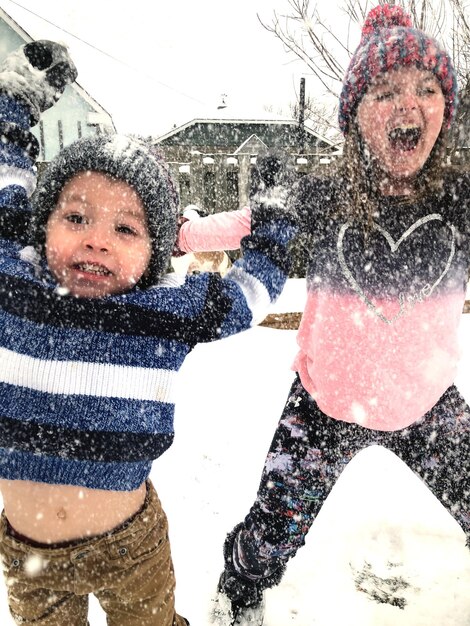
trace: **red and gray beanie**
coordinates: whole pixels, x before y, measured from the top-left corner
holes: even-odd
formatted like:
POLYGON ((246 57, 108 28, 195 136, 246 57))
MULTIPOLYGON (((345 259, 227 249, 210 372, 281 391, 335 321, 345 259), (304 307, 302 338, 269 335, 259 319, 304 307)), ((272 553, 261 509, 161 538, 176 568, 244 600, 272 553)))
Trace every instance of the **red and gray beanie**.
POLYGON ((380 5, 370 11, 363 26, 360 44, 351 59, 344 81, 339 103, 339 127, 346 136, 358 106, 374 77, 378 74, 403 67, 412 66, 432 72, 439 82, 445 99, 444 124, 448 129, 454 116, 457 102, 457 81, 450 57, 437 41, 420 30, 413 28, 411 18, 399 5, 380 5))
POLYGON ((94 171, 102 173, 123 181, 133 187, 141 199, 146 211, 149 232, 152 243, 152 253, 145 281, 145 287, 156 283, 168 267, 176 236, 176 225, 179 206, 178 192, 167 165, 156 148, 145 140, 135 137, 110 134, 93 136, 80 139, 61 150, 57 157, 51 161, 40 180, 33 199, 33 210, 31 224, 31 243, 42 258, 44 254, 47 221, 57 202, 64 185, 79 172, 94 171))

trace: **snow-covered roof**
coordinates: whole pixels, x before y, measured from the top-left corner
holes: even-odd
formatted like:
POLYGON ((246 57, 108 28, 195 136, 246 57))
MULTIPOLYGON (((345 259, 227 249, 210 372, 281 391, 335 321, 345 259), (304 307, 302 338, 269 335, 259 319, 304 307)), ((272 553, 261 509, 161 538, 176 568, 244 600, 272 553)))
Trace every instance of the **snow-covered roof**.
MULTIPOLYGON (((291 118, 270 118, 266 117, 262 118, 243 119, 227 117, 201 118, 193 119, 161 136, 157 139, 157 143, 164 145, 190 145, 194 147, 201 146, 218 145, 236 151, 254 135, 258 140, 271 147, 275 146, 281 148, 294 147, 299 141, 299 126, 297 121, 291 118)), ((305 139, 306 147, 317 151, 325 150, 329 152, 336 146, 333 142, 321 136, 310 128, 305 127, 305 139)))

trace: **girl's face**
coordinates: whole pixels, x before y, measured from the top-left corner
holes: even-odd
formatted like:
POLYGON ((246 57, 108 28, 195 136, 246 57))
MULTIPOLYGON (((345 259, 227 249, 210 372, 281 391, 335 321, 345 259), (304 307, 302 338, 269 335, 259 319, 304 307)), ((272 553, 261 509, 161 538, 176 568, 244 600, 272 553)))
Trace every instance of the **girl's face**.
POLYGON ((61 286, 67 289, 73 295, 81 297, 99 297, 128 291, 140 280, 148 266, 151 255, 151 240, 148 230, 145 210, 138 194, 126 183, 97 172, 84 172, 76 175, 64 186, 56 207, 49 217, 46 233, 46 256, 49 268, 61 286))
POLYGON ((413 67, 404 67, 376 76, 360 103, 357 112, 357 118, 361 135, 371 153, 372 158, 377 162, 381 170, 387 173, 392 180, 404 182, 411 180, 421 169, 428 158, 441 131, 444 116, 445 100, 439 82, 432 73, 413 67))

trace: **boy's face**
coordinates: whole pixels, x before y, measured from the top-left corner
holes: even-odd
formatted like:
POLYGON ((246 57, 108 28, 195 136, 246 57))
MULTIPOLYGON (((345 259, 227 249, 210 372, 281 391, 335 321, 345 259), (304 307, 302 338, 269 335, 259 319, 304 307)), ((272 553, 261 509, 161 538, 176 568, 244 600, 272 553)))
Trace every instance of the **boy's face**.
POLYGON ((97 172, 84 172, 76 175, 65 185, 59 197, 57 205, 48 220, 46 232, 46 256, 49 268, 61 286, 69 290, 70 294, 80 297, 98 297, 126 292, 138 282, 145 272, 151 257, 151 240, 148 230, 145 210, 138 194, 126 183, 97 172))
POLYGON ((445 100, 439 82, 432 73, 412 66, 397 69, 377 76, 362 99, 358 109, 357 117, 361 134, 370 151, 382 170, 387 172, 394 179, 408 179, 414 177, 424 165, 429 156, 442 128, 445 106, 445 100))

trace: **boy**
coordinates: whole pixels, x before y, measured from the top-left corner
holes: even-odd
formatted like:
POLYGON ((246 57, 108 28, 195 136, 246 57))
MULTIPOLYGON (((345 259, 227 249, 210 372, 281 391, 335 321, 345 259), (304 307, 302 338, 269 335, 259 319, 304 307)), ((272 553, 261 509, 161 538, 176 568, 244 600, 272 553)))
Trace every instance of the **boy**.
POLYGON ((244 241, 244 257, 224 279, 208 273, 182 279, 163 278, 175 241, 178 198, 166 165, 144 142, 127 137, 99 136, 83 139, 64 149, 48 167, 35 196, 32 214, 28 196, 34 186, 33 160, 37 149, 28 124, 38 120, 40 112, 52 105, 77 73, 65 50, 52 42, 32 42, 9 57, 0 69, 0 131, 2 135, 0 209, 0 486, 5 507, 0 526, 0 548, 7 582, 10 610, 17 624, 40 623, 44 626, 87 624, 87 596, 96 594, 112 626, 180 626, 187 622, 174 611, 174 580, 166 517, 148 479, 152 462, 172 444, 174 404, 172 388, 185 357, 198 342, 215 340, 245 329, 259 319, 283 287, 287 273, 286 246, 295 231, 291 218, 270 208, 267 194, 261 194, 258 210, 253 211, 253 234, 244 241), (20 242, 33 244, 20 252, 20 242))

